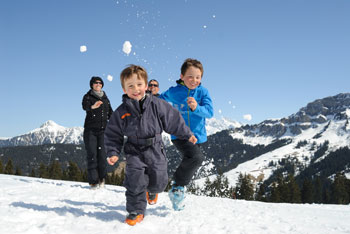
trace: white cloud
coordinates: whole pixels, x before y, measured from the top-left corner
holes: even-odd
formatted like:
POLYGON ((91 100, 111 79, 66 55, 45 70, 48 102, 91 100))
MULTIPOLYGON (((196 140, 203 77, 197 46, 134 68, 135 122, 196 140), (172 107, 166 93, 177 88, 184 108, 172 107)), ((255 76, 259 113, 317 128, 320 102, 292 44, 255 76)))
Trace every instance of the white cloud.
POLYGON ((110 82, 111 81, 113 80, 113 76, 112 75, 108 75, 107 78, 110 82))
POLYGON ((82 52, 82 53, 87 51, 87 47, 85 45, 81 45, 83 46, 80 46, 80 52, 82 52))
POLYGON ((249 121, 252 120, 252 115, 250 114, 245 114, 247 115, 243 115, 243 117, 244 119, 249 121))
POLYGON ((125 41, 123 45, 123 52, 127 54, 128 56, 130 54, 132 46, 130 42, 131 41, 125 41))

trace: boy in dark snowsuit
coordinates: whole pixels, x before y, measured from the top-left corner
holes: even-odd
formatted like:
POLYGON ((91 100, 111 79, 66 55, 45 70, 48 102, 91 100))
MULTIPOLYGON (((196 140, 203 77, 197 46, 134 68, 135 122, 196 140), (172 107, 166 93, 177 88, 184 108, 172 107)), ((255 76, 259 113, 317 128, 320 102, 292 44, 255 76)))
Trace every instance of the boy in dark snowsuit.
POLYGON ((171 103, 175 108, 179 110, 185 121, 198 140, 196 145, 188 144, 188 142, 173 136, 171 138, 173 143, 179 152, 182 154, 183 158, 180 164, 174 174, 172 187, 169 192, 169 196, 175 210, 180 210, 184 208, 183 202, 185 195, 185 186, 188 185, 193 176, 202 163, 204 157, 200 149, 201 143, 207 142, 207 135, 205 127, 205 119, 213 117, 213 106, 211 98, 207 89, 202 86, 201 82, 203 74, 203 67, 200 61, 193 59, 186 59, 181 68, 181 74, 176 86, 170 88, 158 97, 171 103))
POLYGON ((112 166, 118 159, 118 155, 120 155, 124 140, 124 136, 128 137, 124 147, 126 155, 126 167, 124 185, 126 188, 126 209, 129 213, 125 221, 130 225, 134 225, 138 222, 142 221, 147 204, 147 199, 149 204, 155 204, 157 198, 157 194, 164 191, 168 181, 167 168, 167 163, 164 146, 161 135, 163 130, 181 139, 195 144, 197 140, 186 124, 178 111, 165 101, 146 93, 147 87, 147 73, 141 66, 131 65, 122 71, 120 77, 123 90, 125 94, 123 96, 123 102, 113 113, 105 131, 105 145, 107 156, 107 162, 112 166))

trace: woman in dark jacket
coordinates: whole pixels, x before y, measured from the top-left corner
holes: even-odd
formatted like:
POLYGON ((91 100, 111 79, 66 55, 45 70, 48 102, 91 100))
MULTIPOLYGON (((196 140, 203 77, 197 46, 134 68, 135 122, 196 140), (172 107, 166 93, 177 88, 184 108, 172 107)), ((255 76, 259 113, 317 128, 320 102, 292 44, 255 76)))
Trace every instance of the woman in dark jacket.
POLYGON ((86 116, 84 126, 84 141, 87 154, 88 181, 92 189, 104 186, 106 174, 107 174, 106 165, 106 161, 104 145, 104 131, 106 127, 108 119, 109 119, 113 111, 106 93, 102 89, 104 84, 102 79, 99 77, 91 77, 90 84, 91 89, 83 96, 82 107, 86 112, 86 116))

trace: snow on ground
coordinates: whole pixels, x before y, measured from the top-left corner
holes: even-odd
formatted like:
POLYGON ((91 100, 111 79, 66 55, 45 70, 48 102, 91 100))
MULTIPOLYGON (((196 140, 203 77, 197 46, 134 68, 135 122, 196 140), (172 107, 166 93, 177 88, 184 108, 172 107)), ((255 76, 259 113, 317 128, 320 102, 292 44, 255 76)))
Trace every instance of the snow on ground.
POLYGON ((71 182, 5 175, 0 175, 0 218, 0 233, 33 233, 37 234, 46 233, 82 233, 86 234, 109 233, 116 233, 120 234, 129 233, 143 234, 162 233, 210 234, 223 233, 236 233, 240 234, 259 233, 279 234, 283 233, 318 234, 333 234, 350 233, 350 205, 328 205, 278 204, 205 197, 191 195, 187 195, 185 211, 173 211, 170 202, 166 193, 160 194, 158 204, 148 207, 144 221, 133 227, 123 223, 126 215, 125 206, 125 191, 123 187, 107 185, 105 189, 89 190, 87 183, 71 182))

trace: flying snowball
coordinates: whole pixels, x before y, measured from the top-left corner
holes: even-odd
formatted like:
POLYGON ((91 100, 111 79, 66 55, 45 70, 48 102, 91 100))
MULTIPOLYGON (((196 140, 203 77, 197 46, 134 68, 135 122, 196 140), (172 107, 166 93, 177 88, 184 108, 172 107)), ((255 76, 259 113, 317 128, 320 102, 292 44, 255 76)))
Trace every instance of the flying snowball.
POLYGON ((222 114, 222 110, 220 109, 218 110, 219 114, 222 114))
POLYGON ((202 27, 205 29, 208 27, 205 25, 202 27))
POLYGON ((132 46, 130 42, 131 41, 125 41, 123 45, 123 52, 127 54, 128 56, 130 54, 132 46))
POLYGON ((81 45, 83 46, 80 46, 80 52, 82 52, 82 53, 87 51, 87 47, 85 45, 81 45))
POLYGON ((245 114, 247 115, 243 115, 243 117, 244 119, 249 121, 253 119, 252 118, 251 114, 245 114))
POLYGON ((111 81, 113 80, 113 76, 109 75, 108 74, 107 78, 110 82, 111 81))

